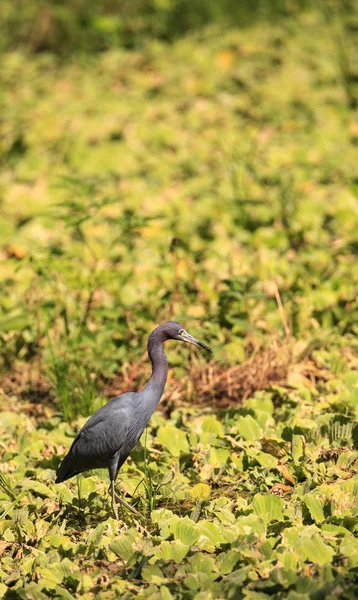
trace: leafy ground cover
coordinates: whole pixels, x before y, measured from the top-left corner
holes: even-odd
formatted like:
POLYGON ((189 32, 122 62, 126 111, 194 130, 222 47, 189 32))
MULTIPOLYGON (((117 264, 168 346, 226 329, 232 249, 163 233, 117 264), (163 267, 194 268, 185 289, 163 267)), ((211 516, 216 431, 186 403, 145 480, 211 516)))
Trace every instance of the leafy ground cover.
POLYGON ((203 600, 222 598, 356 598, 358 593, 358 462, 357 265, 358 201, 356 166, 358 134, 354 17, 328 23, 323 12, 308 12, 274 26, 256 26, 244 31, 207 28, 168 47, 154 40, 141 51, 112 50, 99 56, 61 64, 51 54, 29 57, 17 51, 1 57, 1 239, 0 358, 1 362, 0 589, 5 598, 177 598, 203 600), (139 520, 126 513, 118 524, 110 517, 106 475, 101 471, 55 487, 54 470, 86 416, 113 394, 140 387, 151 373, 144 350, 146 337, 156 323, 173 317, 214 348, 212 362, 184 347, 167 347, 172 368, 163 402, 138 448, 122 469, 119 487, 144 514, 139 520))

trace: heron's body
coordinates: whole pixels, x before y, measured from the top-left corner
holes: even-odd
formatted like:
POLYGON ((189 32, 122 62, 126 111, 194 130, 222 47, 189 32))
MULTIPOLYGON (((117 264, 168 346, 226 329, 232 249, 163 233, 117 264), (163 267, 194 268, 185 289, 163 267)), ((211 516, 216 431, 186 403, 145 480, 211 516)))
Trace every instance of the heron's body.
POLYGON ((137 412, 135 398, 130 398, 136 394, 124 394, 113 399, 100 409, 90 418, 74 440, 69 452, 63 461, 57 475, 56 483, 64 481, 83 471, 100 468, 108 468, 117 472, 129 454, 139 437, 125 422, 135 422, 137 412))
POLYGON ((209 350, 206 346, 188 334, 178 323, 168 322, 158 327, 150 336, 148 342, 148 353, 152 363, 152 376, 143 391, 126 393, 114 398, 92 415, 77 435, 68 453, 63 460, 57 472, 56 484, 62 482, 84 471, 100 468, 108 468, 112 489, 112 499, 116 515, 114 484, 119 470, 138 441, 140 437, 163 394, 168 372, 168 363, 163 348, 163 343, 168 339, 176 339, 196 344, 209 350))

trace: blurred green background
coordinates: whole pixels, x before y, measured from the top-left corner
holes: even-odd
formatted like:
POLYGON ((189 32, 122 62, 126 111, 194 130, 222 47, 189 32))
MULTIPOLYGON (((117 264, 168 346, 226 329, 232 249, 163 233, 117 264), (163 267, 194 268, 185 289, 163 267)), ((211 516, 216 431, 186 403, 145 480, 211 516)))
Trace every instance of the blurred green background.
POLYGON ((223 0, 219 2, 215 0, 110 0, 96 2, 92 0, 41 0, 37 2, 22 0, 16 3, 6 0, 1 3, 0 13, 2 24, 1 46, 6 50, 21 46, 33 52, 50 51, 63 56, 76 52, 92 53, 118 47, 134 48, 143 46, 147 40, 155 38, 171 42, 210 23, 218 23, 223 27, 242 27, 261 21, 273 24, 282 18, 295 15, 303 9, 312 8, 327 10, 352 11, 354 7, 354 0, 349 0, 322 2, 317 0, 223 0))

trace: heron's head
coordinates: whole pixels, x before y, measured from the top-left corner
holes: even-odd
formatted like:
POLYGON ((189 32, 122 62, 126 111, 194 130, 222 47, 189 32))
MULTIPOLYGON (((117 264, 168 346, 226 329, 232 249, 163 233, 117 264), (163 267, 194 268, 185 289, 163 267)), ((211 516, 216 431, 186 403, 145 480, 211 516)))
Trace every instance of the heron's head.
POLYGON ((212 352, 210 348, 187 332, 181 324, 172 321, 168 321, 158 327, 156 331, 161 330, 164 339, 173 339, 191 344, 204 349, 210 352, 212 352))

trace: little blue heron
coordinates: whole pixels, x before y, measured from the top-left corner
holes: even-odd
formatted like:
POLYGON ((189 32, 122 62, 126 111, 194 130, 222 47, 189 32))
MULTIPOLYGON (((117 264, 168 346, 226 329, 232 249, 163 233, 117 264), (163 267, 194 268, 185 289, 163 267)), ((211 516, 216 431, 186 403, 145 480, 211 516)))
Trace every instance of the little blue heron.
POLYGON ((152 374, 150 380, 141 392, 128 392, 114 398, 94 413, 82 428, 74 440, 68 453, 64 458, 57 472, 56 484, 62 482, 82 472, 99 468, 108 468, 110 480, 110 488, 114 516, 118 519, 116 499, 128 509, 135 513, 140 514, 134 508, 115 493, 115 480, 121 467, 140 438, 162 396, 166 382, 168 370, 168 364, 166 356, 163 350, 163 342, 172 339, 194 344, 211 352, 210 348, 185 331, 181 324, 170 321, 159 325, 149 336, 147 349, 152 365, 152 374))

